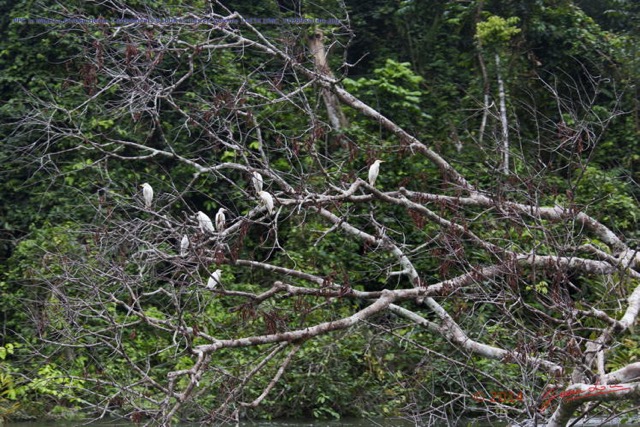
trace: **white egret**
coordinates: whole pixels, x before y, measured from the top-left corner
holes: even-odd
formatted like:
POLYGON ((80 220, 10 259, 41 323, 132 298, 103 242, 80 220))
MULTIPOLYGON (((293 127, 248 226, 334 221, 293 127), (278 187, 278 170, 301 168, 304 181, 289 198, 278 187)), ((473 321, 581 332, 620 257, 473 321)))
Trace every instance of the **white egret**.
POLYGON ((146 208, 150 208, 152 203, 154 193, 152 187, 147 183, 143 183, 141 186, 143 190, 143 197, 145 205, 146 208))
POLYGON ((368 179, 371 186, 375 186, 375 182, 379 174, 380 166, 380 164, 385 161, 379 160, 375 160, 373 164, 370 167, 368 173, 368 179))
POLYGON ((226 223, 226 217, 224 213, 227 210, 223 208, 220 208, 217 213, 215 217, 215 223, 216 229, 219 233, 220 232, 224 231, 226 223))
POLYGON ((259 172, 255 171, 252 173, 252 177, 251 180, 256 193, 259 193, 263 188, 263 178, 262 176, 259 172))
POLYGON ((269 213, 270 214, 272 214, 274 209, 274 201, 273 196, 269 193, 265 191, 258 191, 258 194, 261 199, 262 203, 266 206, 269 213))
POLYGON ((180 244, 180 256, 184 257, 188 254, 188 250, 190 243, 190 242, 187 235, 185 233, 182 238, 180 244))
POLYGON ((200 211, 199 210, 196 214, 200 229, 202 230, 202 232, 206 234, 207 232, 211 233, 215 232, 212 221, 211 220, 206 214, 200 211))
POLYGON ((213 273, 212 273, 208 280, 206 287, 209 289, 213 289, 219 284, 221 284, 221 278, 222 270, 218 269, 213 273))

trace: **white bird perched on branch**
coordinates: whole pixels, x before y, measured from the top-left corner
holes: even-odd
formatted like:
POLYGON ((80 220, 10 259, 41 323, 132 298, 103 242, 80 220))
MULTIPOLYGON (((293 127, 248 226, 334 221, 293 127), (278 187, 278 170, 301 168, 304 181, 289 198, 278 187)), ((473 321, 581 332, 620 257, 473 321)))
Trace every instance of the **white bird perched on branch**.
POLYGON ((184 257, 188 254, 188 250, 190 243, 187 235, 185 233, 182 238, 180 244, 180 256, 184 257))
POLYGON ((272 214, 274 209, 274 201, 273 196, 269 193, 265 191, 258 191, 258 194, 261 199, 262 203, 266 206, 269 213, 270 214, 272 214))
POLYGON ((208 280, 207 285, 206 284, 207 289, 213 289, 219 284, 221 284, 221 278, 222 270, 218 269, 213 273, 212 273, 208 280))
POLYGON ((152 203, 154 193, 152 188, 149 183, 144 183, 140 186, 142 187, 144 203, 146 208, 150 208, 152 203))
POLYGON ((215 233, 215 232, 212 221, 211 220, 206 214, 201 211, 197 211, 196 215, 201 231, 206 234, 207 232, 211 233, 215 233))
POLYGON ((385 161, 379 160, 375 160, 373 164, 370 167, 368 173, 368 180, 371 186, 375 186, 375 182, 379 174, 380 166, 380 164, 385 161))
POLYGON ((263 178, 262 176, 259 172, 255 171, 252 174, 252 179, 251 177, 252 184, 257 194, 258 193, 263 190, 263 178))
POLYGON ((220 232, 224 231, 226 223, 226 217, 224 213, 227 210, 223 208, 220 208, 217 213, 215 217, 215 223, 216 229, 219 233, 220 232))

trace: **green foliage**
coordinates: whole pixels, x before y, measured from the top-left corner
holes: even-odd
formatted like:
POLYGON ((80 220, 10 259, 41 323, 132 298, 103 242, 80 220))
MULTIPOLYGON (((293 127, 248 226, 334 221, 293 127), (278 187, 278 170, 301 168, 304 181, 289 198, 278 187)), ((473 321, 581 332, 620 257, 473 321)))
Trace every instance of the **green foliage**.
POLYGON ((15 401, 18 394, 18 389, 16 388, 15 381, 9 370, 5 361, 6 355, 13 353, 13 344, 9 343, 4 346, 0 346, 0 423, 8 419, 20 409, 20 403, 15 401))
POLYGON ((67 400, 70 402, 78 402, 79 400, 76 396, 77 391, 83 388, 84 381, 68 378, 68 376, 54 364, 46 364, 39 369, 37 373, 37 378, 26 386, 24 392, 39 395, 51 396, 58 400, 67 400))
POLYGON ((622 368, 632 363, 637 363, 640 359, 640 343, 638 340, 637 335, 631 335, 621 341, 620 345, 613 349, 612 353, 609 358, 608 356, 606 368, 614 371, 622 368))
POLYGON ((594 166, 587 166, 584 171, 576 171, 577 178, 576 191, 577 196, 575 202, 584 207, 585 210, 611 228, 629 231, 637 230, 640 222, 640 209, 634 196, 629 189, 627 184, 620 180, 618 170, 604 171, 594 166))
MULTIPOLYGON (((94 60, 100 47, 114 54, 127 43, 108 45, 105 29, 93 27, 84 31, 11 24, 5 18, 0 58, 1 122, 0 162, 9 166, 0 171, 0 310, 7 335, 0 338, 0 419, 28 409, 38 414, 73 414, 83 402, 122 392, 123 402, 113 401, 114 412, 126 414, 133 405, 152 408, 146 397, 157 397, 158 390, 137 381, 127 362, 148 373, 151 381, 164 382, 168 372, 193 367, 192 347, 206 341, 195 334, 172 334, 170 327, 200 331, 222 339, 310 325, 350 314, 358 308, 352 301, 318 299, 307 305, 285 295, 276 303, 251 304, 241 297, 222 299, 198 287, 203 268, 184 280, 131 257, 143 255, 148 248, 113 246, 107 261, 96 256, 115 231, 108 223, 140 214, 124 204, 135 199, 138 182, 150 181, 158 193, 180 200, 160 211, 169 223, 198 207, 208 211, 232 204, 239 217, 256 205, 241 189, 248 187, 247 176, 231 172, 226 180, 200 175, 173 159, 156 157, 127 164, 76 148, 83 142, 71 137, 58 142, 62 154, 54 170, 47 160, 33 162, 45 144, 36 134, 13 132, 14 126, 35 107, 25 93, 56 101, 71 111, 49 111, 51 123, 80 122, 78 131, 98 142, 109 137, 160 148, 169 140, 178 151, 212 138, 170 105, 160 105, 158 123, 143 115, 129 118, 129 110, 146 102, 134 99, 116 115, 108 115, 106 106, 127 90, 127 79, 105 90, 103 102, 72 109, 109 80, 80 59, 87 51, 94 60), (88 291, 60 278, 71 269, 93 283, 107 303, 102 317, 80 312, 84 334, 66 335, 69 325, 79 321, 64 298, 83 298, 88 291), (28 352, 41 339, 75 344, 69 353, 48 343, 39 348, 48 358, 44 365, 28 352), (116 259, 113 277, 97 277, 91 266, 116 259), (118 339, 117 349, 102 347, 95 337, 108 332, 118 339), (122 284, 130 276, 144 278, 140 288, 125 289, 122 284), (118 389, 116 383, 135 384, 129 394, 118 389), (39 178, 42 171, 57 175, 51 180, 39 178), (331 306, 326 313, 314 307, 331 306)), ((637 84, 639 78, 637 8, 631 1, 606 1, 608 8, 584 1, 486 2, 481 12, 478 2, 377 0, 370 2, 347 1, 356 36, 347 53, 355 65, 343 86, 454 161, 481 188, 505 187, 504 199, 539 201, 583 210, 617 231, 637 237, 640 208, 629 182, 639 181, 637 84), (513 127, 518 129, 516 172, 535 176, 529 182, 505 184, 489 168, 495 150, 476 146, 484 84, 477 57, 476 43, 487 49, 509 49, 506 73, 513 127), (629 112, 602 126, 603 138, 582 154, 558 149, 558 122, 590 132, 619 111, 629 112), (589 87, 596 75, 604 78, 586 93, 591 105, 575 105, 580 96, 571 88, 589 87), (553 97, 540 79, 552 82, 559 98, 553 97)), ((353 154, 335 145, 294 105, 273 102, 285 94, 313 100, 318 92, 312 85, 297 94, 299 79, 288 67, 247 51, 226 50, 191 57, 203 75, 184 81, 174 95, 186 113, 215 125, 236 113, 237 104, 228 102, 231 92, 244 94, 237 101, 254 106, 255 116, 236 121, 238 134, 264 123, 263 141, 274 169, 305 177, 310 185, 320 188, 344 178, 345 163, 364 176, 370 157, 385 157, 378 187, 440 192, 446 177, 435 166, 406 152, 374 123, 354 116, 344 136, 358 145, 353 154), (310 150, 331 155, 321 175, 310 150), (286 138, 298 140, 295 163, 280 142, 286 138), (259 71, 247 77, 247 68, 259 71)), ((305 342, 274 393, 250 414, 264 419, 276 416, 326 418, 401 414, 410 403, 441 405, 447 392, 460 392, 444 378, 450 375, 480 386, 487 380, 405 343, 409 338, 425 348, 450 348, 437 337, 399 324, 391 317, 305 342), (394 327, 395 336, 376 337, 384 327, 394 327)), ((384 255, 336 232, 326 235, 329 225, 294 214, 278 223, 278 242, 269 247, 272 230, 253 223, 238 254, 301 269, 360 291, 407 285, 386 277, 378 267, 389 263, 384 255)), ((469 265, 456 265, 457 256, 472 247, 451 232, 401 208, 382 208, 373 200, 370 209, 385 209, 379 224, 408 238, 427 242, 414 263, 426 280, 444 278, 490 261, 485 253, 468 254, 469 265), (451 251, 438 250, 444 242, 451 251)), ((201 381, 201 400, 187 417, 198 418, 203 407, 226 404, 222 391, 264 357, 265 347, 215 353, 214 368, 201 381)), ((543 222, 531 228, 501 227, 482 209, 471 209, 477 221, 463 225, 489 241, 508 240, 520 251, 550 252, 549 241, 565 237, 564 226, 543 222)), ((484 341, 525 346, 512 333, 514 326, 500 323, 501 313, 488 304, 474 307, 458 296, 442 304, 458 315, 474 309, 477 323, 463 325, 484 341)), ((522 285, 525 300, 542 311, 557 294, 563 280, 529 272, 516 284, 482 281, 464 292, 488 292, 490 298, 522 285)), ((170 34, 159 31, 153 34, 160 45, 170 46, 159 59, 143 44, 129 66, 143 67, 157 60, 145 81, 183 75, 189 68, 184 57, 174 52, 170 34)), ((235 291, 260 292, 277 277, 268 273, 222 267, 224 280, 235 291)), ((610 289, 600 277, 572 278, 582 293, 576 305, 601 299, 610 289)), ((295 16, 296 10, 279 10, 277 3, 247 1, 234 4, 246 16, 295 16)), ((196 151, 203 164, 243 160, 244 154, 221 144, 210 144, 211 149, 196 151)), ((638 344, 632 335, 614 350, 608 368, 615 369, 639 358, 638 344)), ((497 362, 473 359, 475 369, 497 372, 497 382, 518 384, 519 370, 497 362)), ((300 36, 309 28, 265 26, 265 35, 288 39, 287 49, 305 51, 300 36)), ((272 378, 282 357, 274 360, 246 386, 246 402, 259 395, 272 378)), ((168 16, 181 11, 184 2, 133 2, 129 6, 168 16)), ((336 1, 321 1, 308 6, 303 16, 341 15, 336 1)), ((40 12, 27 0, 6 7, 5 17, 29 17, 40 12)), ((105 10, 76 1, 50 8, 100 15, 105 10)), ((160 236, 157 248, 172 257, 176 252, 172 236, 160 236)), ((198 47, 206 36, 196 31, 186 33, 184 42, 198 47)), ((259 156, 260 142, 249 131, 251 155, 259 156)), ((348 220, 367 228, 370 216, 354 216, 348 220)), ((448 355, 463 366, 469 359, 452 351, 448 355)), ((140 234, 151 240, 156 230, 148 228, 140 234)), ((346 203, 336 208, 348 213, 353 207, 346 203)), ((490 117, 487 136, 497 129, 490 117)), ((600 241, 583 241, 606 250, 600 241)), ((220 266, 207 259, 209 271, 220 266)))
POLYGON ((421 85, 424 79, 412 71, 408 62, 400 63, 388 58, 383 68, 374 69, 375 79, 361 78, 357 80, 345 79, 344 84, 346 89, 353 92, 373 105, 383 113, 404 126, 424 126, 432 116, 424 112, 422 101, 423 93, 421 89, 421 85))
POLYGON ((14 402, 7 408, 8 400, 15 401, 18 395, 18 391, 11 370, 10 366, 7 361, 7 357, 14 354, 15 344, 11 343, 6 343, 4 346, 0 346, 0 419, 4 419, 9 415, 16 410, 18 406, 14 402))
POLYGON ((24 355, 24 347, 18 344, 8 343, 0 347, 0 420, 15 417, 25 411, 28 416, 42 415, 39 411, 47 412, 49 416, 57 414, 56 418, 63 417, 76 417, 83 399, 81 397, 85 386, 84 381, 76 378, 69 378, 68 373, 60 369, 54 363, 48 363, 44 365, 29 367, 35 370, 31 373, 27 373, 23 364, 17 364, 18 358, 24 355), (23 377, 31 377, 32 379, 26 381, 23 377))
POLYGON ((512 17, 505 19, 499 16, 490 16, 484 21, 478 22, 477 27, 476 37, 484 46, 491 47, 499 47, 503 46, 515 36, 521 32, 521 29, 515 26, 521 21, 518 17, 512 17))

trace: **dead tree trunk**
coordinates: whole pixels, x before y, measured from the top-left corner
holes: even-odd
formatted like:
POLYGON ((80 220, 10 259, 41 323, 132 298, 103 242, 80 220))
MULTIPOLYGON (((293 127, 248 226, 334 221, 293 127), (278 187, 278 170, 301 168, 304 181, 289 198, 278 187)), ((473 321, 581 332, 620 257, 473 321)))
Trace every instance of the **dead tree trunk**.
MULTIPOLYGON (((333 74, 330 69, 327 60, 327 53, 324 44, 324 36, 321 30, 317 29, 308 39, 309 47, 310 51, 313 55, 315 68, 319 74, 333 78, 333 74)), ((321 94, 326 107, 329 120, 334 130, 339 130, 348 126, 347 120, 340 106, 339 100, 336 95, 326 88, 321 88, 321 94)))

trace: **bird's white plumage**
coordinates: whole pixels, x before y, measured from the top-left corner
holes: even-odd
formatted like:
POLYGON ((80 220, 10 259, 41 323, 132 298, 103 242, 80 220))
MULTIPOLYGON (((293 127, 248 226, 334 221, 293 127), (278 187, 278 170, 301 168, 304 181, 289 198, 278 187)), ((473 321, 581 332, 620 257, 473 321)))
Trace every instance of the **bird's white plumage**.
POLYGON ((200 229, 206 234, 207 233, 213 233, 215 232, 212 221, 211 220, 206 214, 200 211, 198 211, 196 215, 199 225, 200 229))
POLYGON ((223 208, 220 208, 217 213, 215 217, 215 223, 216 229, 219 233, 220 232, 224 231, 226 223, 226 217, 224 213, 227 210, 223 208))
POLYGON ((368 179, 369 183, 371 186, 375 186, 375 183, 378 176, 379 175, 380 165, 383 161, 381 160, 375 160, 373 164, 370 167, 368 173, 368 179))
POLYGON ((188 250, 190 243, 188 236, 185 233, 182 238, 180 244, 180 255, 183 257, 187 255, 188 254, 188 250))
POLYGON ((147 183, 143 183, 142 185, 143 197, 145 205, 146 208, 150 208, 152 203, 154 193, 152 187, 147 183))
POLYGON ((221 278, 222 270, 218 269, 213 273, 212 273, 208 280, 206 287, 209 289, 214 289, 217 285, 221 283, 221 278))
POLYGON ((263 178, 262 176, 259 172, 255 171, 252 174, 252 184, 256 192, 257 193, 258 193, 263 190, 263 178))
POLYGON ((274 209, 274 201, 273 196, 269 193, 265 191, 259 191, 258 194, 261 199, 262 203, 266 206, 269 213, 270 214, 272 214, 274 209))

